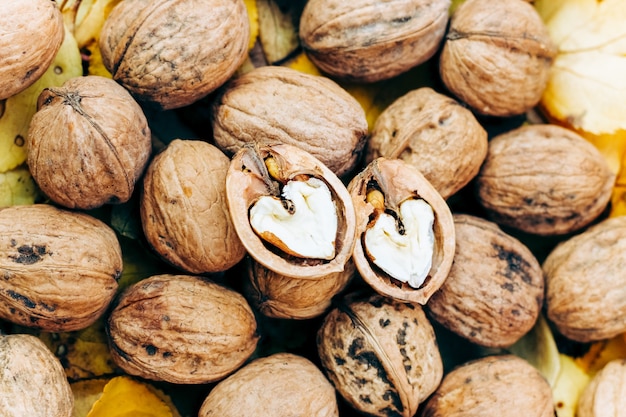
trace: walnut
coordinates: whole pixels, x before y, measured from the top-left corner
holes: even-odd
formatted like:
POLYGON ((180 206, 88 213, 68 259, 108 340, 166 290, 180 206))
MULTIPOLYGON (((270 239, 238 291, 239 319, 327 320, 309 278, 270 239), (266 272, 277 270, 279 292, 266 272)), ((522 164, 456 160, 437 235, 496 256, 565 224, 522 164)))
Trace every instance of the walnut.
POLYGON ((488 155, 476 179, 478 200, 486 210, 490 219, 500 224, 538 235, 560 235, 576 231, 588 225, 602 213, 610 199, 615 177, 606 160, 596 147, 576 133, 560 126, 547 124, 523 126, 495 137, 489 143, 488 155))
POLYGON ((619 416, 626 408, 626 359, 615 359, 608 362, 598 373, 594 375, 589 384, 585 387, 578 400, 576 417, 594 417, 619 416))
POLYGON ((547 316, 554 324, 560 333, 573 340, 584 342, 608 339, 626 331, 626 278, 623 272, 623 266, 626 262, 626 217, 614 217, 603 221, 581 233, 562 242, 553 249, 543 263, 543 269, 546 281, 546 304, 547 316))
POLYGON ((26 143, 28 151, 27 162, 33 177, 44 193, 53 201, 68 208, 90 209, 111 203, 123 203, 130 199, 136 182, 143 172, 151 152, 151 133, 145 116, 141 108, 124 88, 108 78, 93 75, 78 77, 68 80, 60 87, 51 87, 43 90, 38 99, 38 109, 30 123, 26 143))
POLYGON ((509 415, 543 417, 554 417, 555 414, 550 386, 540 373, 531 365, 523 359, 512 355, 502 355, 500 356, 488 356, 468 362, 454 369, 447 374, 434 394, 423 406, 421 417, 444 417, 456 415, 467 417, 499 417, 509 415))
POLYGON ((467 0, 458 7, 452 16, 440 58, 439 70, 442 80, 451 92, 479 113, 494 116, 508 116, 525 113, 538 103, 547 84, 552 63, 556 55, 556 49, 541 18, 532 5, 527 2, 518 0, 504 0, 496 2, 489 0, 467 0))
POLYGON ((115 232, 104 223, 87 214, 60 209, 50 205, 37 204, 0 208, 0 278, 0 317, 14 323, 51 332, 62 332, 82 329, 92 324, 105 312, 115 295, 122 270, 122 253, 115 232))
POLYGON ((0 81, 0 100, 6 99, 26 89, 42 76, 54 59, 63 41, 65 35, 63 18, 56 2, 48 0, 22 0, 3 3, 2 17, 3 22, 0 28, 0 81))
POLYGON ((230 161, 216 146, 197 140, 185 140, 175 139, 152 160, 145 174, 143 182, 143 190, 140 201, 140 212, 144 232, 147 240, 157 253, 170 263, 190 273, 208 273, 225 271, 242 260, 246 252, 235 232, 227 204, 226 193, 226 176, 230 161))
POLYGON ((439 93, 427 86, 411 91, 397 99, 382 112, 375 122, 367 147, 366 162, 370 162, 379 157, 402 159, 417 168, 438 192, 446 199, 468 184, 477 174, 487 154, 487 133, 477 120, 470 110, 460 105, 456 100, 439 93))
POLYGON ((318 367, 308 359, 291 353, 277 353, 270 356, 256 359, 244 366, 236 372, 218 383, 210 392, 202 404, 198 416, 203 417, 236 415, 286 417, 299 416, 322 417, 338 417, 339 413, 335 390, 318 367))
POLYGON ((513 344, 534 327, 543 305, 544 281, 540 264, 529 249, 515 238, 502 231, 496 224, 478 217, 464 214, 455 214, 456 247, 453 265, 447 278, 439 290, 432 296, 427 305, 427 311, 430 317, 458 335, 476 344, 489 347, 507 347, 513 344))
POLYGON ((371 82, 392 78, 428 60, 436 53, 444 36, 449 18, 448 10, 451 4, 451 0, 414 0, 404 1, 394 0, 382 2, 374 0, 359 0, 348 2, 337 0, 308 0, 300 18, 299 34, 303 48, 311 60, 323 71, 333 76, 357 82, 371 82))
POLYGON ((33 335, 21 334, 4 335, 0 333, 0 408, 2 417, 69 417, 73 416, 74 397, 64 370, 60 362, 42 341, 33 335))
POLYGON ((347 185, 357 214, 357 239, 353 255, 353 259, 360 274, 367 283, 380 294, 401 300, 425 304, 447 277, 454 256, 455 234, 452 215, 448 206, 442 197, 415 167, 400 159, 387 159, 380 157, 369 164, 347 185))
POLYGON ((126 0, 118 3, 108 16, 100 33, 99 45, 104 65, 112 74, 114 79, 126 88, 140 101, 154 104, 163 109, 171 109, 186 106, 211 93, 232 76, 247 56, 250 27, 245 5, 242 0, 227 1, 223 0, 126 0))
POLYGON ((338 176, 345 176, 357 166, 368 132, 368 126, 364 111, 358 101, 335 82, 325 77, 300 72, 286 67, 268 66, 257 68, 234 79, 224 86, 220 95, 214 100, 211 116, 215 144, 230 156, 246 144, 255 143, 283 143, 299 147, 316 157, 338 176))
POLYGON ((129 287, 121 294, 108 319, 107 326, 111 355, 115 363, 127 373, 149 379, 181 384, 203 384, 219 380, 239 368, 255 350, 259 337, 257 333, 255 316, 245 299, 238 293, 203 277, 186 275, 155 275, 138 282, 129 287))
POLYGON ((419 406, 438 387, 443 374, 443 366, 434 331, 419 304, 401 302, 377 294, 367 297, 351 293, 342 303, 327 314, 317 336, 318 353, 324 370, 336 389, 351 406, 362 413, 373 416, 396 416, 413 417, 419 406))

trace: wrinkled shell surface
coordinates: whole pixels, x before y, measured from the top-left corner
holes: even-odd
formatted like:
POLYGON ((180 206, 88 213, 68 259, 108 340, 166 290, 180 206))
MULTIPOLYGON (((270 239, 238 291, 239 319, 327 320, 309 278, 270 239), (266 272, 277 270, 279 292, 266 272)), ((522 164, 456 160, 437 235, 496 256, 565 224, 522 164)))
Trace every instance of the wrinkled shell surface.
POLYGON ((439 93, 428 87, 424 87, 409 92, 396 100, 381 113, 374 126, 367 147, 366 161, 370 162, 378 157, 399 158, 416 167, 445 199, 454 194, 476 176, 487 154, 487 133, 468 109, 460 105, 456 100, 439 93))
POLYGON ((239 293, 200 277, 184 275, 156 275, 141 281, 126 289, 116 304, 108 320, 108 332, 112 358, 118 366, 130 374, 153 380, 159 380, 181 384, 195 384, 212 382, 222 378, 240 367, 255 350, 258 339, 255 316, 247 302, 239 293))
POLYGON ((380 294, 401 300, 425 304, 443 283, 447 276, 453 262, 455 243, 455 233, 452 215, 448 206, 441 196, 416 168, 403 160, 382 158, 373 161, 350 182, 348 186, 357 215, 357 239, 353 255, 353 259, 360 274, 366 282, 380 294), (416 197, 424 199, 432 208, 435 215, 435 220, 433 225, 435 238, 435 248, 431 270, 423 285, 417 289, 395 280, 377 268, 369 261, 364 248, 362 236, 366 229, 369 218, 375 209, 366 200, 368 186, 371 181, 375 181, 380 187, 385 195, 386 207, 396 206, 405 200, 416 197))
POLYGON ((622 416, 626 407, 626 360, 621 360, 617 359, 609 362, 593 377, 591 381, 584 389, 578 401, 577 417, 591 417, 622 416))
POLYGON ((548 317, 562 334, 571 339, 584 342, 607 339, 626 331, 626 276, 624 276, 624 265, 626 265, 626 217, 616 217, 605 220, 582 233, 563 242, 550 253, 542 265, 546 280, 546 304, 548 317))
POLYGON ((195 140, 182 140, 176 139, 170 143, 166 149, 155 157, 146 171, 140 209, 143 228, 146 238, 150 244, 162 257, 175 266, 192 273, 205 273, 226 271, 244 258, 245 250, 236 233, 228 209, 226 195, 226 175, 230 160, 216 147, 208 143, 195 140))
POLYGON ((334 388, 321 371, 309 359, 289 353, 278 353, 270 356, 257 359, 246 365, 233 374, 217 384, 211 391, 201 406, 199 417, 246 415, 250 417, 293 417, 297 416, 308 417, 339 417, 336 395, 334 388))
POLYGON ((544 23, 534 7, 527 2, 516 0, 503 0, 495 3, 490 0, 469 0, 462 3, 453 14, 440 59, 440 74, 445 85, 458 97, 479 113, 495 116, 509 116, 523 113, 536 105, 539 101, 548 81, 550 69, 556 52, 544 23))
POLYGON ((597 148, 573 131, 554 125, 539 125, 524 126, 500 135, 490 141, 487 157, 477 177, 477 193, 480 204, 484 206, 493 221, 530 233, 541 235, 557 235, 575 231, 589 224, 601 214, 609 202, 615 178, 606 160, 597 148))
POLYGON ((527 247, 515 238, 505 233, 495 224, 481 218, 462 214, 454 214, 456 236, 456 252, 450 273, 440 289, 432 296, 427 305, 429 316, 453 332, 479 345, 491 347, 508 347, 517 341, 532 328, 542 310, 544 295, 544 280, 540 264, 527 247))
POLYGON ((56 2, 48 0, 3 1, 2 14, 2 25, 0 25, 0 79, 0 100, 8 98, 24 90, 40 78, 52 62, 64 39, 64 29, 62 15, 56 2))
POLYGON ((311 60, 323 71, 334 76, 360 82, 370 82, 392 78, 426 61, 435 54, 444 36, 449 15, 450 0, 394 0, 381 2, 376 0, 355 0, 348 2, 340 0, 309 0, 302 13, 299 30, 302 46, 311 60))
POLYGON ((365 299, 347 299, 345 303, 327 314, 317 336, 318 352, 326 374, 340 394, 358 411, 374 416, 414 416, 419 406, 439 385, 444 371, 434 331, 419 304, 404 303, 377 295, 365 299))
POLYGON ((57 203, 69 208, 91 209, 110 203, 123 203, 130 199, 137 181, 146 166, 151 150, 151 133, 145 116, 141 108, 124 88, 108 78, 97 76, 83 76, 68 80, 62 87, 46 88, 39 97, 38 110, 31 120, 27 139, 28 153, 27 161, 32 175, 44 193, 57 203))
POLYGON ((356 216, 350 195, 341 180, 320 161, 307 152, 292 145, 278 144, 260 146, 256 148, 244 147, 233 156, 226 178, 226 189, 229 208, 237 234, 247 250, 248 254, 263 266, 283 276, 305 279, 315 279, 334 273, 342 272, 351 256, 355 244, 356 232, 356 216), (277 162, 282 178, 286 181, 300 175, 306 175, 322 180, 328 186, 337 209, 338 219, 337 236, 335 240, 336 254, 332 260, 328 261, 301 259, 294 258, 271 247, 255 233, 250 224, 248 215, 250 206, 260 197, 270 194, 257 164, 269 155, 277 162))
POLYGON ((105 311, 118 289, 117 281, 122 271, 122 258, 121 249, 114 231, 104 223, 86 214, 58 209, 48 204, 6 207, 0 210, 0 283, 0 317, 11 322, 52 332, 70 331, 85 328, 97 320, 105 311))
POLYGON ((523 359, 510 355, 489 356, 464 364, 448 373, 435 393, 425 404, 422 410, 421 417, 450 417, 454 416, 473 417, 529 416, 538 417, 554 417, 552 391, 549 384, 535 368, 523 359))
POLYGON ((361 152, 365 144, 368 128, 365 112, 358 101, 332 80, 327 78, 304 73, 285 67, 268 66, 257 68, 229 82, 222 93, 214 102, 211 115, 215 144, 230 156, 248 143, 283 143, 299 147, 316 157, 338 176, 346 175, 358 164, 361 152))
POLYGON ((60 362, 42 341, 35 336, 24 334, 0 335, 0 414, 4 417, 69 417, 73 416, 74 397, 64 370, 60 362))
POLYGON ((126 0, 121 2, 111 11, 101 31, 99 44, 104 65, 112 74, 114 79, 130 91, 138 100, 153 103, 164 109, 178 108, 190 104, 207 95, 229 79, 247 56, 249 37, 249 21, 243 0, 126 0))

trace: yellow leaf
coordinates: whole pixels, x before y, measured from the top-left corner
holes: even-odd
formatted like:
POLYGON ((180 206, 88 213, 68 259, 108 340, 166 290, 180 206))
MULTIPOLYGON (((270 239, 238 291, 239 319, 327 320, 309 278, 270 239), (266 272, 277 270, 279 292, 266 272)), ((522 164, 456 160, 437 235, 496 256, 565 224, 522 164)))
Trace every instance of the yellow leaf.
POLYGON ((70 384, 74 397, 74 407, 72 417, 86 417, 93 405, 100 397, 106 384, 109 382, 110 378, 98 378, 96 379, 92 379, 77 381, 70 384))
POLYGON ((574 417, 579 398, 581 393, 590 381, 590 376, 570 357, 560 353, 560 372, 553 387, 553 398, 557 417, 574 417))
POLYGON ((39 191, 30 173, 27 168, 17 168, 0 174, 0 207, 5 207, 17 205, 22 205, 33 204, 39 195, 39 191))
POLYGON ((111 11, 121 0, 83 0, 80 5, 77 15, 75 25, 74 34, 80 48, 82 48, 91 43, 99 39, 99 34, 103 26, 106 19, 111 11))
POLYGON ((588 352, 583 356, 575 360, 577 364, 582 369, 591 376, 595 375, 599 371, 609 362, 615 359, 626 359, 626 336, 623 334, 610 339, 596 342, 592 344, 588 352))
POLYGON ((259 21, 256 0, 244 0, 248 15, 250 26, 250 36, 249 45, 248 49, 251 50, 256 42, 259 34, 259 21))
POLYGON ((85 48, 89 53, 89 57, 87 69, 88 75, 96 75, 105 77, 112 78, 112 75, 105 66, 103 62, 101 52, 97 41, 94 41, 85 46, 85 48))

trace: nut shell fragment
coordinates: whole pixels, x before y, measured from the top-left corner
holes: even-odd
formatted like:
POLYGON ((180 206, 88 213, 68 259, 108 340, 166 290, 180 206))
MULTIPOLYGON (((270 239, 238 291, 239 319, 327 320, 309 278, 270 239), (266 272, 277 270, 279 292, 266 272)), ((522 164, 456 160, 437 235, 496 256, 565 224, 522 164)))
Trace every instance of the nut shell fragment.
POLYGON ((622 359, 616 359, 609 362, 594 376, 590 382, 584 389, 578 401, 576 416, 581 417, 592 417, 621 416, 626 408, 626 360, 622 359))

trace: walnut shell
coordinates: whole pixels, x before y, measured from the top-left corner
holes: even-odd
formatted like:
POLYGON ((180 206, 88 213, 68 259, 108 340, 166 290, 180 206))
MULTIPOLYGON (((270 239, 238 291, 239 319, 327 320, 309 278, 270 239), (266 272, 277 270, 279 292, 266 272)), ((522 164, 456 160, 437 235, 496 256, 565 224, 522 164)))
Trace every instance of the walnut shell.
POLYGON ((371 162, 356 176, 350 182, 348 186, 357 215, 357 238, 353 254, 353 258, 360 275, 374 290, 383 295, 401 300, 425 304, 443 283, 447 276, 453 261, 455 245, 455 231, 451 212, 445 201, 441 196, 416 168, 403 160, 382 158, 382 157, 371 162), (367 200, 367 195, 373 183, 383 192, 385 199, 385 207, 397 213, 399 204, 411 198, 424 199, 433 210, 435 217, 433 227, 435 240, 432 266, 423 284, 418 288, 414 288, 404 282, 399 281, 374 266, 368 255, 363 241, 363 237, 375 208, 367 200))
POLYGON ((419 304, 405 303, 378 295, 362 298, 353 294, 345 299, 341 305, 328 313, 317 335, 318 352, 324 371, 340 394, 359 412, 373 416, 414 416, 419 406, 438 386, 443 374, 443 366, 434 331, 419 304))
POLYGON ((231 161, 216 146, 197 140, 185 140, 175 139, 161 153, 155 156, 145 173, 143 181, 143 190, 140 201, 140 212, 143 229, 147 240, 157 253, 170 263, 188 272, 197 274, 219 272, 229 269, 242 260, 246 252, 234 229, 227 205, 226 194, 226 174, 231 161))
POLYGON ((200 408, 199 417, 244 415, 250 417, 291 417, 295 416, 326 417, 339 416, 338 407, 335 390, 318 367, 306 358, 290 353, 277 353, 266 357, 257 359, 247 364, 233 374, 221 381, 212 389, 200 408))
POLYGON ((60 209, 49 205, 38 204, 0 208, 0 278, 0 317, 14 323, 51 332, 61 332, 83 329, 94 323, 105 311, 111 302, 118 288, 118 280, 122 271, 122 255, 120 245, 113 230, 104 223, 86 214, 60 209))
POLYGON ((230 81, 214 101, 211 116, 215 144, 230 156, 249 143, 283 143, 299 147, 316 157, 338 176, 343 176, 353 170, 358 163, 368 132, 368 126, 364 111, 359 102, 335 82, 325 77, 308 74, 287 67, 268 66, 257 68, 230 81))
POLYGON ((127 288, 120 296, 108 319, 107 326, 111 355, 115 363, 127 373, 149 379, 179 384, 203 384, 221 379, 241 366, 255 350, 259 337, 256 331, 256 320, 253 312, 245 299, 239 293, 201 277, 185 275, 164 275, 149 277, 127 288))
POLYGON ((3 22, 0 28, 0 81, 0 100, 6 99, 26 89, 42 76, 54 59, 63 41, 65 33, 62 14, 59 9, 57 2, 48 0, 21 0, 17 1, 4 2, 2 13, 3 22))
POLYGON ((295 319, 310 319, 320 316, 330 308, 333 298, 346 288, 354 276, 356 271, 354 264, 351 260, 347 263, 343 271, 333 273, 314 279, 302 279, 280 275, 266 268, 251 258, 248 258, 245 292, 252 305, 264 315, 272 318, 295 319))
POLYGON ((590 382, 583 390, 578 400, 576 415, 578 417, 593 417, 620 416, 626 409, 626 359, 614 359, 606 364, 598 373, 594 375, 590 382))
POLYGON ((439 93, 427 86, 411 91, 397 99, 383 111, 377 119, 367 144, 366 162, 370 162, 378 157, 399 158, 416 167, 439 193, 446 199, 468 184, 478 173, 481 165, 486 157, 488 148, 487 133, 470 111, 451 98, 439 93))
POLYGON ((232 76, 247 56, 250 29, 245 3, 241 0, 126 0, 118 3, 108 16, 101 31, 99 44, 104 65, 112 74, 114 79, 131 92, 138 100, 155 104, 163 109, 171 109, 186 106, 209 94, 232 76))
POLYGON ((589 224, 601 214, 610 200, 615 177, 606 160, 597 148, 573 131, 556 125, 540 124, 523 126, 495 137, 489 143, 488 155, 476 179, 478 200, 487 211, 490 219, 500 224, 538 235, 560 235, 578 230, 589 224))
POLYGON ((544 279, 540 265, 530 250, 520 241, 504 232, 494 223, 472 215, 455 214, 456 248, 453 265, 447 278, 439 290, 432 296, 427 305, 427 311, 430 317, 458 335, 476 344, 489 347, 507 347, 513 344, 532 329, 542 309, 544 298, 544 279))
POLYGON ((438 49, 444 36, 449 18, 448 10, 451 4, 451 0, 394 0, 382 2, 374 0, 359 0, 348 2, 337 0, 309 0, 305 6, 300 19, 299 34, 303 48, 311 60, 323 71, 333 76, 359 82, 372 82, 392 78, 426 61, 433 56, 438 49))
POLYGON ((626 217, 613 217, 605 220, 579 234, 564 241, 553 249, 543 263, 543 270, 546 281, 546 308, 548 318, 553 322, 560 333, 573 340, 584 342, 595 341, 610 338, 626 331, 626 277, 623 272, 623 266, 626 262, 626 217))
POLYGON ((54 202, 69 208, 92 209, 108 203, 123 203, 130 199, 136 182, 143 172, 151 152, 151 133, 145 116, 141 108, 124 88, 108 78, 97 76, 81 76, 66 81, 63 86, 44 89, 38 98, 38 109, 30 123, 26 142, 28 149, 27 161, 31 174, 45 194, 54 202))
POLYGON ((524 113, 534 107, 539 101, 548 82, 551 67, 556 54, 556 49, 551 40, 545 24, 533 6, 527 2, 516 0, 503 0, 495 3, 490 0, 467 0, 458 7, 452 16, 440 58, 439 70, 442 80, 451 92, 479 113, 494 116, 510 116, 524 113))
POLYGON ((228 204, 235 229, 249 255, 262 265, 280 275, 304 279, 314 279, 343 271, 352 254, 356 237, 356 216, 350 195, 341 180, 320 161, 309 153, 293 145, 281 144, 242 147, 233 157, 227 174, 226 185, 228 204), (268 243, 253 230, 249 218, 249 209, 261 196, 272 195, 267 181, 284 183, 300 176, 315 178, 321 181, 328 187, 335 206, 337 218, 337 230, 334 242, 335 256, 329 260, 298 258, 290 255, 268 243), (277 164, 280 177, 279 181, 271 181, 265 172, 264 160, 271 157, 277 164))
POLYGON ((73 416, 74 397, 64 370, 60 362, 42 341, 33 335, 22 334, 0 335, 0 408, 2 417, 69 417, 73 416))
POLYGON ((433 395, 423 406, 421 417, 447 417, 451 416, 478 417, 524 416, 545 417, 553 417, 555 413, 550 385, 536 369, 523 359, 512 355, 503 355, 499 356, 488 356, 468 362, 450 371, 443 379, 442 383, 433 395))

